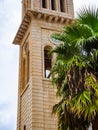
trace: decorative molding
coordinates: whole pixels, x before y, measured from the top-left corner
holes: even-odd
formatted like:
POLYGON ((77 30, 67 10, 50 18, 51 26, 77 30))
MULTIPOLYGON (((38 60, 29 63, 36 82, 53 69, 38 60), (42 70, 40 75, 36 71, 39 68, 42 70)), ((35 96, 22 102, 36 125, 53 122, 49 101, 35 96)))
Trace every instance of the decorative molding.
POLYGON ((66 24, 73 23, 74 20, 75 22, 74 18, 65 13, 62 13, 58 12, 58 13, 54 11, 51 11, 47 10, 49 11, 44 10, 46 11, 42 10, 41 11, 39 10, 40 11, 28 10, 27 11, 23 19, 16 35, 13 41, 13 44, 18 44, 19 46, 27 30, 33 16, 35 19, 43 19, 45 21, 55 23, 57 22, 61 24, 66 24))

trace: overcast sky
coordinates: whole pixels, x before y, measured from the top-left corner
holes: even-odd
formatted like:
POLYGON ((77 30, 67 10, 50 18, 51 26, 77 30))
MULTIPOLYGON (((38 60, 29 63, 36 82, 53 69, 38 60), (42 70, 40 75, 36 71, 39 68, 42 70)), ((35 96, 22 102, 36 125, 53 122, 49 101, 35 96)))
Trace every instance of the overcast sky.
MULTIPOLYGON (((14 38, 18 28, 20 24, 21 16, 21 0, 0 0, 0 61, 1 59, 0 64, 0 130, 15 130, 16 128, 16 122, 17 104, 17 99, 18 81, 18 56, 19 50, 18 46, 13 45, 12 42, 14 38)), ((81 6, 85 4, 88 5, 93 5, 98 6, 98 0, 74 0, 75 13, 80 7, 81 6)))

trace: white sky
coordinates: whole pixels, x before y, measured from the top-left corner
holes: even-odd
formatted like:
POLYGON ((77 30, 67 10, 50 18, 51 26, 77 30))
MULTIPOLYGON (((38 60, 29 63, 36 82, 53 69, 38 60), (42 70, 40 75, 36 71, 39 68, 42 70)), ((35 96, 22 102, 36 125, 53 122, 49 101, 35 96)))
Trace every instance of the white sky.
MULTIPOLYGON (((0 130, 15 130, 16 128, 16 122, 17 104, 17 99, 18 81, 18 52, 18 46, 13 45, 12 42, 14 38, 18 28, 20 24, 21 16, 21 0, 0 0, 0 60, 1 58, 0 65, 0 130)), ((98 0, 72 0, 74 1, 75 11, 76 12, 80 7, 81 6, 85 4, 86 5, 93 5, 98 6, 98 0)))

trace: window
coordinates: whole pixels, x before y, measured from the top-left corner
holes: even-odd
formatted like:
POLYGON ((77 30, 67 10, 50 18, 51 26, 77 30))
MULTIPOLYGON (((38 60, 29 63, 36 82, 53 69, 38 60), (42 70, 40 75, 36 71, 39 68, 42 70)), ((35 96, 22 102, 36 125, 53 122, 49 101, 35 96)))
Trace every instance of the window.
POLYGON ((44 49, 44 74, 45 78, 50 78, 50 71, 52 66, 52 62, 51 55, 49 53, 52 48, 50 46, 46 46, 44 49))
POLYGON ((23 78, 22 83, 23 81, 22 88, 23 90, 26 84, 25 79, 26 72, 25 74, 26 70, 26 65, 25 58, 23 58, 23 63, 22 68, 23 66, 22 72, 23 78))
POLYGON ((61 12, 65 12, 65 4, 64 0, 60 0, 60 8, 61 12))
POLYGON ((42 0, 42 8, 47 8, 47 4, 46 0, 42 0))
POLYGON ((56 5, 55 0, 51 0, 51 8, 52 10, 56 10, 56 5))
POLYGON ((26 126, 25 124, 23 130, 26 130, 26 126))
POLYGON ((29 80, 29 50, 27 53, 27 84, 29 80))
POLYGON ((29 52, 28 43, 26 43, 23 45, 22 52, 22 91, 24 89, 29 81, 29 58, 30 60, 29 56, 29 52))

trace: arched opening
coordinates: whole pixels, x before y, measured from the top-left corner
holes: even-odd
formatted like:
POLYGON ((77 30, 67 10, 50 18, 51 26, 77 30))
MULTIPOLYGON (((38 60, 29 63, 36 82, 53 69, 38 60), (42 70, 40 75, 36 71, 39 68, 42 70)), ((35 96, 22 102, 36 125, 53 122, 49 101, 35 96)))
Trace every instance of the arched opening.
POLYGON ((61 12, 65 12, 65 1, 64 0, 60 0, 60 8, 61 12))
POLYGON ((28 83, 29 81, 29 70, 30 66, 29 68, 30 63, 29 65, 30 60, 29 49, 28 43, 25 43, 22 48, 22 90, 24 90, 24 89, 28 83))
POLYGON ((56 10, 56 4, 55 0, 51 0, 51 8, 52 10, 56 10))
POLYGON ((22 78, 23 76, 22 83, 23 81, 22 86, 22 91, 25 87, 26 83, 25 79, 26 71, 26 63, 25 58, 23 58, 22 71, 22 78))
POLYGON ((26 126, 25 124, 23 130, 26 130, 26 126))
POLYGON ((47 46, 44 48, 44 77, 46 78, 50 78, 50 72, 52 65, 52 58, 50 54, 49 53, 52 48, 53 47, 47 46))
POLYGON ((42 8, 47 8, 47 1, 46 0, 42 0, 42 8))
POLYGON ((27 53, 27 60, 26 58, 27 62, 27 84, 29 81, 29 67, 30 69, 29 65, 30 67, 29 61, 30 57, 29 59, 30 55, 29 57, 29 50, 27 53))

